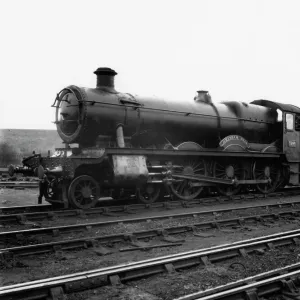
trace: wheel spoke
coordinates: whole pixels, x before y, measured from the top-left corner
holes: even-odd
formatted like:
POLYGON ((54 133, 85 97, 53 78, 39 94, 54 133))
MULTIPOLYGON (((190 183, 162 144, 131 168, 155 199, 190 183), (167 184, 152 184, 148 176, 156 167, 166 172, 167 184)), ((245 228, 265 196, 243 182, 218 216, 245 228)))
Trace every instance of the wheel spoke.
POLYGON ((202 175, 204 171, 204 168, 199 168, 201 169, 195 169, 194 172, 196 173, 197 172, 201 172, 202 175))
MULTIPOLYGON (((227 160, 227 161, 223 163, 219 162, 216 161, 213 166, 213 175, 215 178, 222 179, 235 179, 240 180, 244 179, 244 175, 243 168, 237 163, 233 161, 227 160)), ((217 189, 220 193, 224 195, 229 196, 236 194, 240 190, 241 186, 230 186, 226 185, 218 184, 217 189)))
POLYGON ((100 196, 100 188, 97 182, 90 176, 86 175, 82 175, 74 179, 71 183, 69 188, 68 195, 69 200, 74 207, 77 208, 82 208, 86 209, 94 207, 100 196))
MULTIPOLYGON (((180 199, 185 200, 191 200, 198 196, 201 192, 203 189, 203 187, 199 186, 194 187, 190 185, 193 183, 197 183, 199 181, 195 180, 189 179, 185 179, 180 181, 179 180, 173 181, 170 187, 174 195, 180 199)), ((206 174, 206 167, 205 162, 201 160, 202 161, 186 161, 186 162, 182 164, 181 168, 176 170, 173 174, 179 175, 192 176, 202 175, 205 176, 206 174)))
POLYGON ((272 192, 278 187, 278 183, 280 182, 280 172, 279 168, 276 164, 266 161, 268 162, 256 162, 254 169, 254 178, 257 179, 266 179, 271 181, 264 184, 257 184, 256 186, 259 191, 265 194, 272 192))
POLYGON ((181 195, 182 193, 182 191, 184 187, 186 184, 186 183, 187 182, 183 181, 178 185, 177 190, 181 195))

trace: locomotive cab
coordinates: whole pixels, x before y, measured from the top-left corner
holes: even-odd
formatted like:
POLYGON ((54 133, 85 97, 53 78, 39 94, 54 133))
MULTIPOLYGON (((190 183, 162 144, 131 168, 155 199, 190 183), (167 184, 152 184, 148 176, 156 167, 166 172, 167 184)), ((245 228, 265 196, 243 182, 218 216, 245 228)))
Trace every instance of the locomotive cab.
POLYGON ((290 169, 290 185, 298 185, 300 182, 299 174, 300 164, 300 112, 294 113, 296 112, 284 112, 284 123, 283 146, 283 152, 285 153, 290 169))
POLYGON ((282 116, 282 122, 278 119, 278 125, 280 124, 282 134, 281 143, 282 147, 282 151, 286 159, 289 172, 289 179, 288 184, 293 185, 299 185, 300 181, 300 122, 300 108, 293 105, 289 105, 266 100, 257 100, 252 102, 254 104, 260 105, 272 108, 277 110, 281 112, 282 116))

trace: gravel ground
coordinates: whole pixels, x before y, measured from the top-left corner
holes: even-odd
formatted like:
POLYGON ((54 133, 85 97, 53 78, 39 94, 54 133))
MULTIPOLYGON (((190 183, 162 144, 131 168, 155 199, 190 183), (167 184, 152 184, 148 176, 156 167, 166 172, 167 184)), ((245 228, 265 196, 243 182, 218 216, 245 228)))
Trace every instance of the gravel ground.
MULTIPOLYGON (((202 217, 198 216, 194 217, 168 219, 164 220, 154 220, 150 222, 126 223, 121 223, 114 225, 93 228, 88 232, 84 231, 80 232, 64 233, 57 237, 53 237, 50 235, 40 235, 29 237, 21 241, 14 240, 7 243, 2 247, 11 247, 30 244, 36 244, 54 241, 59 241, 63 239, 70 239, 91 237, 115 234, 124 233, 130 233, 138 231, 167 228, 179 226, 191 225, 204 222, 208 222, 239 217, 251 216, 252 215, 276 213, 284 211, 290 211, 290 208, 276 208, 272 209, 253 209, 241 210, 236 212, 220 213, 214 215, 202 217)), ((0 228, 0 232, 5 232, 29 229, 34 228, 54 226, 62 226, 70 224, 77 224, 97 222, 105 222, 100 218, 92 220, 90 218, 84 219, 74 219, 73 223, 68 219, 55 222, 54 221, 50 222, 45 221, 43 222, 28 222, 29 225, 12 225, 8 224, 4 225, 0 228)), ((289 222, 288 220, 281 220, 278 224, 289 222)), ((252 223, 256 226, 260 226, 259 223, 252 223)))
POLYGON ((17 206, 34 205, 38 204, 38 196, 39 192, 37 188, 28 189, 28 188, 21 190, 5 188, 0 188, 0 206, 6 207, 13 206, 17 206))
POLYGON ((241 257, 229 260, 224 263, 220 263, 206 267, 201 266, 190 269, 172 273, 166 273, 137 281, 132 281, 120 286, 109 286, 76 294, 69 295, 67 299, 74 300, 81 300, 86 299, 90 300, 127 299, 144 299, 169 300, 189 294, 201 291, 252 276, 278 268, 299 262, 300 247, 286 247, 266 252, 264 255, 252 255, 247 258, 241 257))
MULTIPOLYGON (((267 224, 269 226, 261 226, 244 229, 226 231, 210 230, 211 236, 204 238, 196 237, 192 235, 175 235, 179 239, 185 238, 184 243, 180 246, 172 246, 164 248, 156 248, 146 251, 140 251, 138 250, 126 252, 119 252, 120 248, 130 247, 130 244, 124 242, 106 246, 105 249, 112 252, 104 256, 99 252, 97 248, 82 249, 82 251, 57 252, 52 254, 49 254, 16 258, 16 260, 11 262, 12 266, 8 267, 0 264, 1 274, 0 281, 0 285, 6 285, 56 276, 82 271, 96 269, 118 264, 126 263, 172 254, 209 247, 262 236, 284 231, 299 229, 299 222, 295 223, 282 222, 282 223, 267 224)), ((149 244, 158 244, 164 242, 156 238, 149 241, 149 244)))
MULTIPOLYGON (((0 286, 45 278, 135 261, 181 252, 209 247, 232 242, 299 228, 299 220, 282 220, 272 223, 270 222, 264 225, 257 225, 242 229, 232 230, 210 230, 204 232, 212 235, 206 237, 198 238, 191 234, 174 236, 179 239, 184 238, 185 242, 180 246, 154 249, 147 251, 119 252, 120 247, 129 247, 127 242, 106 246, 112 253, 102 257, 96 249, 85 249, 81 251, 70 251, 63 253, 59 252, 52 254, 23 257, 10 262, 12 267, 0 263, 0 286)), ((262 256, 251 256, 247 259, 240 258, 207 268, 200 267, 178 272, 174 274, 165 274, 136 282, 130 282, 119 287, 109 287, 71 296, 70 299, 88 299, 92 300, 113 299, 170 299, 199 290, 222 284, 275 268, 296 262, 298 258, 299 248, 291 247, 280 250, 271 251, 262 256), (233 261, 242 263, 246 268, 246 272, 239 268, 228 268, 233 261)), ((92 230, 90 233, 68 234, 64 238, 87 237, 87 235, 121 233, 178 225, 192 224, 198 222, 249 215, 253 215, 264 212, 268 213, 270 210, 247 209, 238 213, 217 214, 211 217, 199 218, 174 219, 163 221, 146 222, 135 224, 120 224, 92 230)), ((35 204, 37 194, 36 190, 27 189, 22 191, 6 189, 0 195, 0 204, 9 206, 35 204)), ((40 226, 53 226, 110 220, 117 219, 112 217, 102 217, 96 217, 79 219, 75 218, 58 219, 53 222, 40 222, 40 226)), ((237 204, 211 205, 207 207, 168 210, 160 214, 184 213, 183 212, 218 209, 231 206, 236 208, 237 204)), ((266 204, 270 203, 294 201, 299 199, 299 196, 283 200, 275 199, 267 199, 255 202, 255 206, 261 203, 266 204)), ((127 216, 128 218, 137 217, 146 217, 157 214, 157 211, 148 211, 139 214, 127 216)), ((44 237, 44 239, 32 239, 30 243, 53 241, 52 237, 44 237)), ((150 244, 163 243, 159 238, 155 238, 146 242, 150 244)), ((14 226, 6 226, 0 229, 6 231, 14 230, 14 226)), ((17 229, 29 229, 31 226, 21 226, 17 229)), ((279 209, 272 209, 273 213, 279 209)), ((63 239, 58 236, 57 240, 63 239)))

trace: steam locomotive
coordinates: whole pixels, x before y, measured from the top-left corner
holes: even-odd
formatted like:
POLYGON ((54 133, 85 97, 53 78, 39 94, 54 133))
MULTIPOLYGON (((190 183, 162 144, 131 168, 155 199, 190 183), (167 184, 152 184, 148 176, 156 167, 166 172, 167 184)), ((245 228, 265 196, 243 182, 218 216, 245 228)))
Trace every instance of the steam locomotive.
POLYGON ((114 84, 115 71, 109 68, 99 68, 94 72, 97 76, 97 88, 82 88, 71 85, 59 92, 52 106, 55 110, 57 131, 66 147, 57 149, 53 156, 43 156, 35 154, 23 160, 24 168, 37 171, 40 178, 46 181, 46 187, 43 192, 48 202, 62 204, 66 207, 87 208, 95 206, 99 198, 108 196, 115 198, 134 194, 141 202, 151 203, 157 200, 161 194, 166 194, 187 201, 199 196, 205 187, 213 188, 223 195, 231 196, 239 192, 242 187, 252 187, 263 193, 269 193, 284 185, 299 185, 300 141, 300 109, 294 106, 265 100, 257 100, 249 103, 231 101, 215 104, 207 91, 198 91, 194 99, 182 101, 168 101, 162 98, 144 97, 116 91, 114 84))

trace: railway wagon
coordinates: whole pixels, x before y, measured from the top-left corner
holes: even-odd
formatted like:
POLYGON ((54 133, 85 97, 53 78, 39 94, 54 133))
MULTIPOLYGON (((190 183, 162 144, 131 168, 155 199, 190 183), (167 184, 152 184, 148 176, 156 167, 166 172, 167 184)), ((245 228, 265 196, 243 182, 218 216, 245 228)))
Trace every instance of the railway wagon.
MULTIPOLYGON (((59 92, 52 106, 55 110, 55 121, 58 133, 65 146, 57 149, 53 155, 43 156, 35 154, 22 160, 24 168, 36 171, 41 179, 45 182, 43 192, 47 201, 54 204, 62 204, 66 207, 85 208, 94 207, 100 197, 124 198, 134 194, 140 202, 151 203, 157 200, 161 194, 166 194, 187 201, 201 196, 203 189, 207 187, 215 189, 223 195, 231 196, 239 192, 242 187, 253 188, 266 194, 286 185, 299 185, 300 141, 300 109, 296 106, 265 100, 256 100, 250 103, 230 101, 215 104, 207 91, 198 91, 193 99, 182 100, 140 96, 119 92, 115 89, 114 78, 117 73, 109 68, 99 68, 94 72, 98 78, 96 88, 84 88, 72 85, 59 92)), ((22 172, 22 168, 17 168, 16 172, 22 172)))

